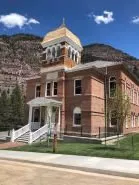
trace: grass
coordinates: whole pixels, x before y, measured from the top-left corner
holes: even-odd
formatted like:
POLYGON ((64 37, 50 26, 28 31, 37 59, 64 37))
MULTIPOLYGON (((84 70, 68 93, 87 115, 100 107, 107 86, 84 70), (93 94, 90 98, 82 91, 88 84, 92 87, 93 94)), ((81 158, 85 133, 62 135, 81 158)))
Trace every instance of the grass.
MULTIPOLYGON (((62 154, 75 155, 92 156, 103 157, 115 158, 128 159, 139 159, 139 134, 135 134, 133 137, 133 141, 132 138, 132 136, 130 135, 123 139, 119 141, 119 146, 116 142, 115 145, 108 145, 106 146, 101 144, 81 143, 73 142, 75 143, 70 143, 62 141, 60 141, 58 142, 57 151, 56 153, 62 154), (132 144, 133 142, 134 146, 133 148, 132 144)), ((47 146, 47 142, 39 142, 31 145, 27 145, 15 148, 11 148, 10 150, 22 151, 35 152, 48 153, 52 153, 52 144, 51 142, 49 147, 47 146)))

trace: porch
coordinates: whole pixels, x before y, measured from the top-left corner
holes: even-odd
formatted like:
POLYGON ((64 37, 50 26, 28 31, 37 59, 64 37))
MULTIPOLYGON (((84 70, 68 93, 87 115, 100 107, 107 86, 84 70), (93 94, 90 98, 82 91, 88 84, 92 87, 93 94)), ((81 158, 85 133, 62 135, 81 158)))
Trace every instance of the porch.
POLYGON ((45 125, 47 124, 49 129, 52 129, 54 126, 55 125, 59 131, 60 127, 60 123, 61 111, 61 104, 63 104, 59 101, 54 100, 52 99, 48 99, 44 97, 39 97, 37 98, 36 98, 27 103, 29 106, 29 116, 28 123, 31 131, 33 131, 33 132, 39 129, 45 125))
POLYGON ((13 128, 11 140, 12 142, 19 141, 17 142, 31 143, 42 137, 44 137, 46 138, 51 134, 55 132, 56 133, 60 133, 60 126, 61 108, 62 102, 56 100, 50 99, 48 99, 44 97, 38 97, 32 100, 27 103, 29 106, 29 113, 28 124, 21 128, 15 131, 13 128))

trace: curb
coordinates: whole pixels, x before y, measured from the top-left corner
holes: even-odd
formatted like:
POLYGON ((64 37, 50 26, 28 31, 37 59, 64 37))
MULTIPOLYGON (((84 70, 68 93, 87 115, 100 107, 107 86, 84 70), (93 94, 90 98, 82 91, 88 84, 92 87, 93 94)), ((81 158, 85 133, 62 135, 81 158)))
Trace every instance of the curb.
POLYGON ((77 170, 86 172, 95 173, 107 175, 117 176, 122 177, 126 177, 130 178, 139 179, 139 174, 128 173, 115 171, 106 170, 91 168, 81 167, 73 166, 65 165, 50 163, 45 162, 29 161, 31 160, 18 159, 8 158, 0 157, 0 160, 4 160, 16 162, 28 163, 33 164, 37 164, 45 166, 56 167, 63 168, 64 170, 64 168, 73 170, 77 170))

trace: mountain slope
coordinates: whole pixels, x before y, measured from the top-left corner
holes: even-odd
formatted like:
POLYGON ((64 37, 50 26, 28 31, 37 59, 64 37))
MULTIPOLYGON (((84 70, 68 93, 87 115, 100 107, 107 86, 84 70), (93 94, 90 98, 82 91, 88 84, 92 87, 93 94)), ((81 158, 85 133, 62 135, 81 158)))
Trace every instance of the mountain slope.
MULTIPOLYGON (((17 34, 12 36, 2 35, 0 37, 0 73, 13 74, 18 75, 20 70, 22 70, 22 77, 33 75, 39 71, 40 65, 40 55, 42 51, 42 48, 40 43, 42 39, 41 37, 33 35, 27 34, 17 34)), ((123 52, 108 45, 102 44, 89 44, 91 45, 84 46, 84 48, 82 54, 82 63, 91 62, 96 60, 119 61, 123 61, 129 64, 130 64, 131 69, 135 71, 138 71, 139 62, 138 61, 135 57, 130 56, 130 55, 123 52)))
POLYGON ((84 49, 82 55, 82 62, 84 63, 93 61, 97 60, 112 61, 118 62, 121 61, 125 61, 123 62, 130 61, 136 61, 137 59, 135 57, 131 56, 128 54, 123 52, 123 51, 116 49, 113 47, 108 45, 102 44, 89 44, 91 45, 84 46, 84 49))
POLYGON ((17 74, 19 70, 23 69, 22 70, 23 76, 28 76, 26 75, 34 74, 39 68, 40 64, 39 60, 41 51, 42 49, 40 43, 42 39, 40 37, 32 35, 26 34, 18 34, 16 35, 11 36, 1 35, 0 38, 0 68, 3 73, 8 73, 17 74))

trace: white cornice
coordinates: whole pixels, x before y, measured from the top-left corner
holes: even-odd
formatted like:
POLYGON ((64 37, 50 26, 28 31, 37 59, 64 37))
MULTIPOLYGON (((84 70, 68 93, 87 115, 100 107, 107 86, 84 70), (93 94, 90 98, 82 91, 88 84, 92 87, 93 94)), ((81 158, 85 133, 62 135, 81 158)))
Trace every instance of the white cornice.
POLYGON ((45 49, 45 47, 49 47, 62 42, 67 42, 68 43, 80 52, 84 49, 78 45, 73 41, 69 38, 65 36, 64 37, 56 39, 52 41, 46 42, 48 43, 43 43, 42 45, 45 49))
POLYGON ((57 66, 47 67, 49 68, 46 67, 45 69, 45 67, 40 69, 40 73, 42 74, 43 73, 51 72, 63 70, 67 70, 67 68, 65 66, 61 65, 57 66))
POLYGON ((38 76, 33 76, 31 77, 25 78, 26 81, 34 79, 38 79, 42 77, 38 76))

